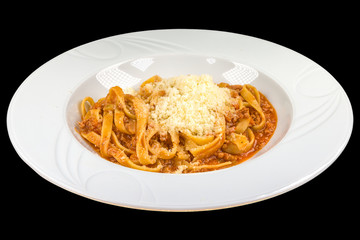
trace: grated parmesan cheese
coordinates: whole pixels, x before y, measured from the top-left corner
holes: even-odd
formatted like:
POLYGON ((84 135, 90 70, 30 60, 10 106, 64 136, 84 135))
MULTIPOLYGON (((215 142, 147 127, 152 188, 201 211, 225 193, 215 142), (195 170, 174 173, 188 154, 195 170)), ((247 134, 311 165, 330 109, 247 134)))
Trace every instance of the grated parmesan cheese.
POLYGON ((185 131, 189 130, 193 135, 202 136, 212 134, 218 131, 216 128, 216 123, 218 119, 224 112, 225 107, 230 100, 230 90, 227 88, 221 88, 216 85, 210 75, 184 75, 167 79, 161 79, 161 81, 150 83, 145 86, 155 92, 161 90, 163 94, 158 98, 155 105, 150 108, 150 114, 149 118, 159 125, 162 130, 168 131, 172 130, 179 131, 185 131))

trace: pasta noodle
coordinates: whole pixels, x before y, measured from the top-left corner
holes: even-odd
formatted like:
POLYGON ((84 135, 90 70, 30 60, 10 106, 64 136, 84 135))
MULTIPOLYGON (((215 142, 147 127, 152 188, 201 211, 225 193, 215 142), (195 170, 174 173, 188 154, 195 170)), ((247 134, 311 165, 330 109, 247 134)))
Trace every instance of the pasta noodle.
POLYGON ((127 94, 118 86, 112 87, 106 97, 100 99, 96 102, 90 97, 84 98, 80 104, 81 118, 78 130, 82 137, 89 142, 101 157, 118 164, 135 169, 154 172, 175 173, 186 173, 210 171, 236 165, 248 159, 268 143, 275 130, 277 122, 276 111, 268 100, 252 85, 231 85, 224 83, 214 84, 208 76, 174 78, 169 86, 168 79, 164 79, 156 75, 143 82, 138 92, 133 95, 127 94), (193 84, 196 79, 196 89, 183 87, 184 82, 189 81, 188 84, 193 84), (166 109, 169 105, 174 113, 166 115, 166 109), (188 95, 195 92, 196 96, 188 95))

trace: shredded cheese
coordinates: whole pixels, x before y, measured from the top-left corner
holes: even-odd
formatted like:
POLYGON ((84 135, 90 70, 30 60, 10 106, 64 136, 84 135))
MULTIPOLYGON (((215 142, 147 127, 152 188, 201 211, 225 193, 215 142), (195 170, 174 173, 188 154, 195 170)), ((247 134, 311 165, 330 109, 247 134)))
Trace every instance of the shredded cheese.
POLYGON ((162 95, 157 100, 155 105, 150 108, 150 119, 160 126, 161 130, 169 131, 173 130, 178 131, 188 131, 198 136, 203 136, 215 133, 220 130, 216 129, 218 118, 222 115, 227 104, 230 100, 230 90, 227 88, 220 88, 214 83, 212 77, 204 74, 200 76, 194 75, 184 75, 167 79, 147 84, 146 86, 151 91, 161 91, 162 95))

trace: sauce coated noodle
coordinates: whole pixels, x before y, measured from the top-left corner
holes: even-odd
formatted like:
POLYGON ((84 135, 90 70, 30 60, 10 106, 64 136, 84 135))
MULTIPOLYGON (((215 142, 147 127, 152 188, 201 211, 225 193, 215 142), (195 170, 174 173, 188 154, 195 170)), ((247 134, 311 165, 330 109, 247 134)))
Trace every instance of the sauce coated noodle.
POLYGON ((155 123, 151 121, 148 103, 164 94, 158 91, 150 91, 146 89, 146 85, 160 80, 160 76, 155 76, 143 82, 137 95, 125 94, 121 88, 117 86, 110 89, 106 97, 100 99, 96 102, 90 97, 84 98, 81 103, 82 120, 79 124, 79 132, 93 147, 102 157, 112 162, 128 167, 146 171, 169 173, 186 173, 210 171, 236 165, 248 159, 266 145, 276 129, 277 119, 276 111, 264 95, 251 85, 231 85, 224 83, 217 84, 221 88, 230 89, 231 103, 228 109, 217 118, 215 125, 218 131, 202 136, 195 135, 189 131, 164 131, 155 123))

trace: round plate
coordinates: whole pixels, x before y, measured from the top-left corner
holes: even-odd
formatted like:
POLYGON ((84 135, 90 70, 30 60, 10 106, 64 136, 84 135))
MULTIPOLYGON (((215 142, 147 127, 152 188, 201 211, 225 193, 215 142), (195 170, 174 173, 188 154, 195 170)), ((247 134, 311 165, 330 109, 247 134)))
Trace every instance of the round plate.
POLYGON ((319 174, 335 161, 345 147, 350 137, 353 124, 353 115, 348 97, 336 80, 323 68, 309 59, 291 50, 270 42, 247 36, 225 32, 202 30, 159 30, 124 34, 103 39, 80 46, 62 54, 43 65, 27 78, 14 95, 8 110, 7 123, 10 139, 20 157, 35 171, 50 182, 79 195, 105 203, 133 208, 166 211, 194 211, 232 207, 263 200, 288 191, 303 184, 319 174), (279 120, 275 134, 267 146, 252 158, 234 167, 205 173, 183 174, 168 174, 144 172, 114 164, 99 157, 79 136, 74 128, 79 118, 79 103, 84 96, 91 96, 97 99, 105 95, 109 87, 117 84, 124 88, 137 86, 148 77, 155 74, 165 77, 191 73, 196 74, 212 74, 216 82, 228 82, 232 84, 251 83, 267 96, 277 110, 279 120))

